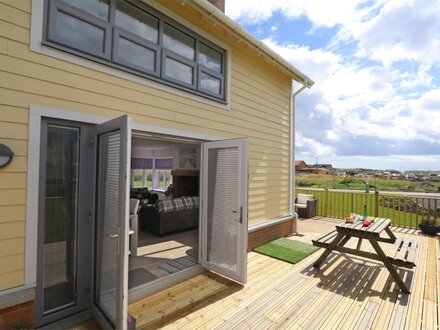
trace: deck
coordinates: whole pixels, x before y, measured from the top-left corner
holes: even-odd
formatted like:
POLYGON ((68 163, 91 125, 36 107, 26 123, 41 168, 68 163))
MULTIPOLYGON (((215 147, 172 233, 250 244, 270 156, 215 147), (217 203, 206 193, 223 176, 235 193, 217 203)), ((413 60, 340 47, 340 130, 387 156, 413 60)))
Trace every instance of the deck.
MULTIPOLYGON (((243 287, 216 275, 206 273, 154 295, 130 304, 129 310, 137 319, 138 328, 145 329, 306 329, 421 329, 439 329, 439 313, 438 306, 440 286, 440 259, 439 239, 420 235, 414 230, 392 228, 396 236, 419 235, 419 253, 416 260, 417 267, 411 270, 399 268, 399 273, 411 289, 410 295, 400 292, 383 265, 376 261, 333 253, 317 271, 311 266, 323 250, 321 249, 295 265, 280 261, 252 252, 248 256, 248 283, 243 287)), ((301 220, 298 225, 299 235, 291 238, 297 240, 307 242, 323 233, 334 229, 335 220, 315 218, 311 220, 301 220)), ((369 250, 368 242, 364 242, 361 248, 369 250)), ((348 244, 356 245, 351 240, 348 244)))

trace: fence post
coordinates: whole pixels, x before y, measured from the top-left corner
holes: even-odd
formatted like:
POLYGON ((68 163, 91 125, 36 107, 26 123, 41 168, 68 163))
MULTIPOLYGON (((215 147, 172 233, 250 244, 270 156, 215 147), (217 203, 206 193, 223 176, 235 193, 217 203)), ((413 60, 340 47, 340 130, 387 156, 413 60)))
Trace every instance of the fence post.
POLYGON ((325 217, 329 216, 328 215, 328 188, 324 188, 324 208, 323 212, 325 217))
POLYGON ((379 217, 379 191, 377 190, 375 190, 375 217, 379 217))

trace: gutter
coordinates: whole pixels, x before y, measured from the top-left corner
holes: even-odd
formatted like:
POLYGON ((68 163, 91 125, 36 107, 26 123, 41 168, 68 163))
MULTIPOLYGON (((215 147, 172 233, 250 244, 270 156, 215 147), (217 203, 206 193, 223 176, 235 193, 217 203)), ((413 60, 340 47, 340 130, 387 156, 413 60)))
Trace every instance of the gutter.
POLYGON ((290 110, 291 123, 290 138, 290 174, 291 172, 290 179, 290 187, 289 191, 290 199, 289 197, 290 214, 294 215, 296 220, 299 216, 296 214, 294 209, 295 191, 295 181, 296 177, 295 170, 295 151, 294 153, 295 147, 295 113, 296 109, 295 102, 296 96, 302 92, 309 85, 307 81, 304 81, 302 87, 295 92, 293 90, 293 84, 292 86, 292 90, 290 110))
POLYGON ((190 5, 198 11, 203 11, 208 18, 214 19, 222 23, 225 28, 234 34, 238 35, 238 42, 244 42, 258 54, 263 57, 277 67, 288 72, 291 77, 298 82, 309 88, 314 85, 314 81, 287 61, 278 54, 248 32, 237 23, 232 20, 216 7, 207 1, 205 0, 193 0, 182 2, 182 4, 190 5))

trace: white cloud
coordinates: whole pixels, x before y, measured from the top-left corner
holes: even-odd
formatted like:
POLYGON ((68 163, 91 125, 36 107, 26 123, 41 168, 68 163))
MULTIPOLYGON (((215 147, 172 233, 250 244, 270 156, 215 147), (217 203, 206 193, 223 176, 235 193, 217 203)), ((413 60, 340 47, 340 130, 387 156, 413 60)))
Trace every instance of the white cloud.
POLYGON ((304 16, 317 28, 338 26, 335 36, 328 44, 313 50, 309 46, 280 41, 277 32, 283 22, 276 22, 273 29, 263 42, 313 79, 315 83, 311 90, 306 90, 297 97, 297 126, 296 137, 297 159, 332 159, 338 167, 338 160, 358 162, 363 161, 379 168, 393 167, 400 168, 440 168, 440 89, 435 83, 437 78, 433 70, 440 67, 440 0, 425 1, 415 0, 337 1, 333 1, 241 0, 227 3, 227 11, 232 17, 245 22, 262 22, 268 19, 279 9, 287 20, 304 16))
POLYGON ((338 24, 344 24, 365 15, 365 9, 358 9, 360 5, 369 0, 335 0, 331 1, 325 0, 298 0, 294 1, 288 0, 240 0, 238 1, 226 1, 226 13, 233 19, 248 23, 259 23, 268 19, 277 11, 281 12, 286 18, 291 19, 306 16, 312 23, 316 27, 332 27, 338 24))
POLYGON ((358 50, 357 55, 362 58, 366 57, 381 62, 387 66, 397 61, 410 60, 431 63, 440 61, 440 1, 436 0, 424 1, 426 0, 391 0, 384 3, 377 15, 368 17, 362 20, 345 25, 341 30, 339 37, 350 38, 358 42, 358 50))

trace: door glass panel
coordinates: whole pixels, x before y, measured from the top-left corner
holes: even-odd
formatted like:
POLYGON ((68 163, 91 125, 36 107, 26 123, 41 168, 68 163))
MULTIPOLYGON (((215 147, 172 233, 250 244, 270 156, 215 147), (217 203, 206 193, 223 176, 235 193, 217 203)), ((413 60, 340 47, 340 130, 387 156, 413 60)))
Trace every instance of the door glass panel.
POLYGON ((173 59, 167 57, 165 63, 165 74, 166 76, 182 82, 191 85, 193 84, 193 68, 180 62, 173 59))
POLYGON ((76 252, 77 238, 78 203, 79 157, 79 149, 80 129, 78 128, 48 125, 46 171, 44 211, 43 283, 43 310, 45 314, 55 310, 75 304, 75 295, 77 275, 77 256, 76 252))
POLYGON ((157 18, 145 12, 140 10, 136 7, 128 3, 121 1, 117 1, 116 5, 115 24, 143 38, 156 44, 158 43, 158 22, 159 22, 157 18))
POLYGON ((155 67, 155 52, 151 50, 136 43, 130 41, 124 38, 120 37, 119 40, 119 47, 118 51, 122 59, 131 63, 137 66, 147 70, 154 71, 155 67))
POLYGON ((199 64, 201 64, 205 66, 210 69, 219 73, 222 73, 222 55, 221 53, 202 43, 200 43, 199 46, 199 54, 198 58, 199 64))
POLYGON ((68 3, 73 6, 86 12, 107 21, 108 19, 109 8, 109 4, 108 0, 63 0, 64 2, 68 3))
POLYGON ((114 325, 116 322, 116 300, 118 280, 118 250, 121 248, 118 243, 119 225, 118 214, 119 196, 120 186, 119 182, 120 172, 120 131, 109 132, 98 136, 98 171, 96 187, 97 187, 97 217, 96 222, 98 227, 96 233, 97 250, 96 267, 97 276, 95 278, 95 301, 99 307, 114 325))
POLYGON ((163 46, 174 52, 191 60, 194 61, 195 57, 195 39, 171 26, 167 24, 164 24, 163 46))
POLYGON ((200 88, 204 90, 213 94, 220 94, 221 90, 220 89, 221 84, 221 80, 217 78, 203 72, 201 72, 200 77, 200 88))
POLYGON ((207 187, 208 187, 207 200, 207 261, 233 272, 238 272, 238 246, 239 216, 238 212, 239 208, 239 194, 240 190, 239 183, 239 151, 238 147, 231 147, 227 148, 213 148, 208 150, 208 164, 207 187))
POLYGON ((67 42, 72 44, 72 46, 79 47, 84 50, 96 54, 96 53, 101 54, 104 48, 104 30, 96 26, 59 11, 58 10, 56 22, 56 33, 67 42))

